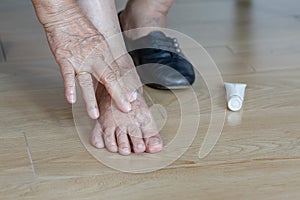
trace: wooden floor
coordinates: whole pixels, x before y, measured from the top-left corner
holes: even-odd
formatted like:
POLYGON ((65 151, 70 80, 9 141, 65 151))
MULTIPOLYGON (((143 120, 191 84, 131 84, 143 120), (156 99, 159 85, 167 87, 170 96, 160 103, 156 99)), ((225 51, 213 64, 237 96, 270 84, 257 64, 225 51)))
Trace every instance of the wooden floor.
MULTIPOLYGON (((106 167, 89 154, 81 143, 74 124, 71 106, 65 102, 62 82, 57 66, 48 49, 43 32, 35 16, 29 0, 2 0, 0 6, 0 178, 0 199, 125 199, 162 199, 166 200, 187 199, 300 199, 300 49, 300 0, 240 0, 177 0, 169 15, 169 27, 187 34, 203 45, 215 61, 225 81, 244 82, 248 84, 243 111, 238 113, 227 112, 221 137, 212 152, 205 159, 199 159, 198 155, 199 149, 209 125, 210 116, 207 111, 210 100, 205 86, 199 77, 195 84, 202 116, 197 136, 189 149, 178 160, 162 170, 144 174, 135 174, 123 173, 106 167)), ((177 105, 171 93, 145 89, 155 102, 165 105, 169 118, 161 134, 169 142, 178 120, 172 113, 177 111, 177 105)), ((224 107, 224 91, 218 96, 219 107, 224 107)), ((125 1, 118 1, 119 8, 123 5, 125 1)), ((183 105, 189 107, 189 101, 183 105)))

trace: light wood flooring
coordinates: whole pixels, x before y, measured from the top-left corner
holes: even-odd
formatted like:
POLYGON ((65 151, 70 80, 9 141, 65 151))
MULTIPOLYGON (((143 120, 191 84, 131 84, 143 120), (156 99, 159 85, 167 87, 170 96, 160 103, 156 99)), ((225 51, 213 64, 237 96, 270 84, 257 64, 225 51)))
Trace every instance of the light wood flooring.
MULTIPOLYGON (((125 200, 156 199, 170 200, 185 199, 261 199, 265 200, 300 199, 300 7, 300 0, 177 0, 169 14, 169 28, 185 33, 203 45, 215 61, 225 81, 236 82, 244 82, 248 84, 243 110, 238 113, 227 112, 221 136, 211 153, 203 159, 199 159, 198 152, 210 124, 210 100, 207 89, 202 78, 198 78, 194 86, 201 111, 200 125, 195 140, 188 150, 175 162, 161 170, 149 173, 135 174, 123 173, 105 166, 88 153, 82 144, 76 131, 72 114, 72 108, 65 100, 62 80, 55 62, 48 48, 43 31, 36 18, 29 0, 1 0, 0 7, 0 186, 0 199, 6 200, 11 199, 121 199, 125 200)), ((178 103, 171 93, 144 88, 152 101, 165 106, 169 118, 161 131, 166 142, 171 141, 178 123, 178 103)), ((222 109, 225 105, 225 93, 222 89, 216 96, 217 106, 222 109)), ((190 108, 187 94, 182 108, 190 108)), ((118 0, 118 8, 122 7, 126 1, 118 0)), ((183 124, 187 129, 190 124, 183 124)), ((179 93, 184 96, 185 90, 179 93)))

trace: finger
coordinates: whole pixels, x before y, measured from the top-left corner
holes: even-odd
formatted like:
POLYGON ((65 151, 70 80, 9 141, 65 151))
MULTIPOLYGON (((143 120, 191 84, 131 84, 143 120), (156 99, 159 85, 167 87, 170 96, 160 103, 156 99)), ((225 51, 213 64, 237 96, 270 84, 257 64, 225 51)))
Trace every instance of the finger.
POLYGON ((97 119, 94 127, 92 131, 90 140, 92 145, 97 148, 104 148, 104 144, 103 137, 102 138, 103 133, 102 128, 100 124, 97 119))
POLYGON ((122 87, 125 92, 126 96, 130 103, 135 102, 133 101, 137 100, 139 90, 142 88, 142 84, 138 81, 140 80, 131 74, 133 73, 129 73, 122 76, 119 82, 123 87, 122 87))
POLYGON ((129 142, 126 128, 117 128, 116 131, 116 137, 118 145, 119 151, 120 154, 123 155, 129 155, 131 152, 130 144, 129 142))
POLYGON ((108 151, 109 149, 109 151, 114 153, 118 152, 118 148, 116 143, 115 134, 115 129, 113 128, 106 128, 104 131, 103 140, 104 138, 105 145, 108 151))
POLYGON ((83 97, 86 103, 86 108, 89 115, 92 119, 97 119, 99 116, 99 110, 98 108, 94 90, 92 78, 90 74, 82 74, 84 75, 79 75, 77 78, 83 94, 83 97))
POLYGON ((65 91, 65 95, 68 102, 73 104, 74 103, 76 102, 76 95, 75 78, 75 74, 74 69, 70 66, 63 66, 62 68, 61 66, 61 71, 64 81, 65 91))
POLYGON ((98 60, 97 64, 103 66, 101 67, 93 67, 94 70, 93 73, 98 80, 103 84, 110 95, 116 104, 119 109, 124 112, 129 112, 131 109, 130 101, 129 101, 131 93, 127 93, 127 92, 120 83, 119 81, 121 74, 121 70, 120 68, 113 57, 113 55, 105 42, 100 45, 105 45, 97 48, 103 53, 101 54, 105 56, 98 56, 98 57, 103 59, 98 60), (103 49, 106 49, 104 53, 103 49))
POLYGON ((131 109, 131 105, 129 100, 125 94, 125 91, 121 86, 118 80, 119 76, 119 72, 116 70, 112 70, 107 64, 105 68, 104 66, 104 72, 103 69, 97 68, 96 69, 95 73, 100 82, 104 85, 107 91, 110 95, 120 110, 124 112, 129 112, 131 109))
POLYGON ((144 152, 146 148, 145 145, 143 138, 142 132, 141 132, 140 128, 135 125, 131 125, 129 126, 128 127, 128 133, 130 137, 133 147, 135 153, 140 153, 144 152))
POLYGON ((126 95, 125 96, 124 90, 121 86, 119 82, 115 81, 107 83, 109 82, 104 83, 104 85, 107 91, 110 95, 116 104, 119 109, 124 112, 130 112, 132 109, 132 107, 129 100, 126 95))
POLYGON ((131 95, 130 98, 130 102, 132 102, 136 100, 138 96, 138 95, 136 90, 132 90, 130 91, 131 95))
POLYGON ((64 81, 65 93, 66 98, 69 103, 73 103, 72 104, 76 102, 76 96, 75 77, 75 73, 73 65, 66 59, 61 59, 61 56, 58 55, 65 55, 62 57, 67 57, 67 52, 56 51, 55 56, 57 63, 59 64, 61 73, 64 81))
POLYGON ((127 97, 130 101, 131 102, 135 101, 137 98, 137 90, 142 87, 142 84, 138 75, 134 64, 129 54, 125 54, 127 55, 123 55, 117 59, 116 60, 116 66, 117 64, 120 68, 121 74, 120 82, 121 80, 121 85, 124 85, 125 87, 127 97))

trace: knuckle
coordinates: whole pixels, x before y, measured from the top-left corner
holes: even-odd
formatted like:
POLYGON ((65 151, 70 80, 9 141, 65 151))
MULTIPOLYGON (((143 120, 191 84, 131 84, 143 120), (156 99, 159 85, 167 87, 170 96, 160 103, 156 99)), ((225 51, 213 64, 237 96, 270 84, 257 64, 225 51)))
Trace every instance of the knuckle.
POLYGON ((120 76, 121 73, 119 65, 116 65, 118 64, 114 61, 112 64, 112 71, 114 71, 116 75, 120 76))
POLYGON ((122 66, 123 69, 130 70, 135 69, 135 66, 130 56, 131 55, 128 55, 124 56, 118 59, 117 62, 120 66, 122 66))
POLYGON ((57 56, 59 58, 70 58, 72 55, 71 51, 67 49, 64 49, 60 47, 55 47, 53 51, 55 56, 57 56))
POLYGON ((71 89, 75 88, 75 84, 71 82, 65 82, 65 88, 71 89))
POLYGON ((104 73, 102 77, 101 76, 101 81, 105 84, 110 83, 117 80, 117 75, 114 71, 111 71, 104 73))
POLYGON ((64 65, 61 65, 61 73, 64 79, 69 78, 73 78, 74 80, 75 74, 74 69, 72 67, 64 65))
POLYGON ((71 87, 75 87, 75 82, 74 78, 68 77, 66 77, 64 81, 65 82, 65 86, 69 88, 71 87))
POLYGON ((66 68, 62 70, 62 73, 63 77, 67 78, 68 77, 72 77, 73 78, 74 77, 74 73, 73 69, 66 68))
POLYGON ((86 78, 84 79, 80 79, 79 82, 80 86, 84 88, 92 88, 93 87, 93 83, 91 79, 90 78, 86 78))

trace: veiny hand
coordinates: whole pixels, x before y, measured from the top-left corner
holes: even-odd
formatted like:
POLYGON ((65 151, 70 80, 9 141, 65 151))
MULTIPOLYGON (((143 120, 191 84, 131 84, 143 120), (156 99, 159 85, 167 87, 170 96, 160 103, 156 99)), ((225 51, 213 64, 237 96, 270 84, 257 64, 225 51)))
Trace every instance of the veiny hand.
POLYGON ((129 89, 124 89, 120 79, 120 69, 117 63, 115 62, 110 49, 102 34, 101 35, 81 11, 74 2, 64 5, 68 8, 59 11, 53 12, 54 5, 58 8, 61 1, 55 1, 56 4, 42 3, 36 3, 35 7, 38 14, 39 18, 43 25, 46 33, 49 45, 61 70, 64 81, 66 98, 71 103, 75 103, 76 99, 76 94, 75 83, 76 75, 83 94, 89 116, 94 119, 99 118, 99 113, 93 85, 93 77, 102 84, 103 84, 110 95, 120 110, 124 112, 128 112, 132 109, 130 102, 134 101, 136 95, 129 89))

